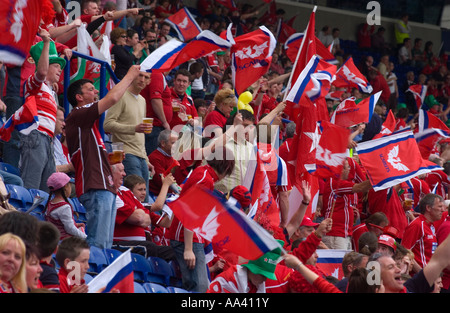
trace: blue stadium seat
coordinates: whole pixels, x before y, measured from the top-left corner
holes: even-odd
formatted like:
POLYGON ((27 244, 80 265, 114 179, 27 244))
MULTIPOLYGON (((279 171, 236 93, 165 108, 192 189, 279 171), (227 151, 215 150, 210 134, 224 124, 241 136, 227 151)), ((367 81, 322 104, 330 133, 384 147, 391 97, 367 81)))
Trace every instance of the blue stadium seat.
POLYGON ((29 213, 43 220, 45 219, 44 216, 45 212, 44 212, 47 201, 48 201, 49 195, 47 192, 37 189, 28 189, 34 201, 36 197, 42 198, 42 200, 35 209, 31 212, 29 213))
POLYGON ((170 285, 170 277, 174 276, 172 267, 168 264, 165 260, 158 257, 153 257, 151 256, 147 258, 152 267, 152 271, 150 272, 148 276, 148 280, 151 282, 158 283, 166 286, 170 285))
POLYGON ((171 286, 180 287, 181 289, 182 284, 182 280, 181 273, 178 262, 175 259, 168 262, 168 263, 172 268, 172 275, 170 278, 170 284, 171 286))
POLYGON ((104 252, 108 261, 109 265, 110 264, 118 257, 122 254, 122 252, 118 250, 114 249, 104 249, 104 252))
POLYGON ((134 283, 134 293, 147 293, 147 291, 143 286, 141 283, 135 282, 134 283))
POLYGON ((9 203, 21 211, 25 211, 29 208, 30 208, 33 202, 33 198, 27 188, 21 186, 15 185, 7 184, 5 185, 7 190, 10 194, 9 203))
POLYGON ((145 289, 147 293, 168 293, 168 290, 163 286, 159 284, 155 283, 144 283, 143 286, 145 289))
POLYGON ((167 289, 169 293, 190 293, 190 292, 182 288, 175 287, 171 286, 169 286, 165 288, 167 289))
POLYGON ((77 223, 86 223, 87 221, 86 214, 86 210, 85 208, 78 199, 79 198, 68 198, 68 200, 72 207, 74 211, 74 218, 77 223))
POLYGON ((148 275, 152 270, 152 268, 150 264, 147 259, 143 256, 139 254, 133 253, 131 253, 133 267, 134 275, 134 279, 135 281, 144 283, 145 282, 149 282, 148 279, 148 275))
POLYGON ((20 177, 21 176, 20 171, 19 169, 12 165, 8 163, 2 162, 0 162, 0 170, 16 175, 20 177))
POLYGON ((99 273, 105 268, 109 265, 108 261, 104 252, 103 249, 99 248, 95 246, 91 246, 90 249, 90 254, 89 263, 90 267, 88 271, 89 274, 95 275, 99 273))

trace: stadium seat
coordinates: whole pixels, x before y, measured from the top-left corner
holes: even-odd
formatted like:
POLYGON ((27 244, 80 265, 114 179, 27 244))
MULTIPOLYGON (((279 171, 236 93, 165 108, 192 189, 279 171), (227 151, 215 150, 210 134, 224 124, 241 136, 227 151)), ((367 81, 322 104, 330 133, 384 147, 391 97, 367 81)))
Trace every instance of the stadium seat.
POLYGON ((49 195, 47 192, 37 189, 28 189, 30 194, 33 199, 33 201, 38 197, 42 199, 42 200, 33 211, 29 213, 43 220, 45 219, 44 216, 45 212, 44 212, 46 204, 48 200, 49 195))
POLYGON ((147 293, 168 293, 168 290, 163 286, 159 284, 155 283, 144 283, 143 286, 145 289, 147 293))
POLYGON ((91 246, 90 249, 90 254, 89 263, 90 267, 88 271, 88 273, 92 275, 96 275, 109 265, 109 264, 103 249, 101 249, 95 246, 91 246))
POLYGON ((182 288, 181 287, 182 283, 181 272, 179 266, 179 265, 176 260, 172 260, 167 263, 172 267, 172 275, 170 278, 170 285, 173 286, 182 288))
POLYGON ((21 186, 15 185, 7 184, 5 185, 7 190, 10 194, 9 203, 21 211, 25 211, 29 208, 30 208, 33 202, 33 199, 30 193, 27 188, 21 186))
POLYGON ((165 288, 167 289, 169 293, 190 293, 190 292, 182 288, 180 288, 172 286, 169 286, 165 288))
POLYGON ((110 264, 118 257, 122 254, 122 252, 118 250, 114 249, 104 249, 104 252, 106 256, 108 263, 109 264, 110 264))
POLYGON ((148 257, 147 259, 151 265, 152 266, 152 270, 149 274, 147 279, 151 282, 158 283, 166 286, 170 285, 170 277, 174 276, 172 268, 165 260, 158 257, 148 257))
POLYGON ((135 282, 134 283, 134 293, 147 293, 147 291, 143 286, 141 283, 135 282))
POLYGON ((0 162, 0 170, 16 175, 20 177, 21 176, 20 171, 19 169, 12 165, 8 163, 2 162, 0 162))
POLYGON ((86 214, 86 210, 85 208, 78 199, 79 198, 68 198, 68 200, 72 207, 74 212, 74 218, 77 223, 86 223, 87 221, 86 214))
POLYGON ((152 270, 152 268, 150 264, 147 259, 143 256, 139 254, 133 253, 131 253, 133 267, 134 275, 134 280, 142 283, 149 282, 148 279, 148 275, 152 270))

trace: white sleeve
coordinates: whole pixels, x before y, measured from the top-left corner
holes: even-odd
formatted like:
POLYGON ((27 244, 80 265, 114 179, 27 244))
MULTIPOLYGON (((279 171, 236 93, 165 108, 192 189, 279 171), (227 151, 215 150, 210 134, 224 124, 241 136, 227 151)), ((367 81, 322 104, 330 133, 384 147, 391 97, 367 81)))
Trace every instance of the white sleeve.
POLYGON ((60 219, 64 226, 64 229, 70 234, 84 239, 88 236, 87 235, 79 229, 78 229, 74 223, 73 217, 72 215, 72 211, 69 205, 68 204, 60 207, 54 210, 51 214, 53 216, 59 219, 60 219))

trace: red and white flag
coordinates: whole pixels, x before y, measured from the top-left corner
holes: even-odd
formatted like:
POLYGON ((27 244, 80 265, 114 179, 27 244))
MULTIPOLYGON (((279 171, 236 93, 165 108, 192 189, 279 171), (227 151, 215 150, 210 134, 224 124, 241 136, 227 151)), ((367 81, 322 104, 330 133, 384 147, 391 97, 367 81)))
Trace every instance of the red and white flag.
POLYGON ((383 124, 382 123, 382 128, 380 132, 373 137, 373 139, 381 138, 381 137, 392 134, 395 130, 396 122, 395 117, 392 111, 390 109, 385 120, 383 124))
POLYGON ((230 24, 227 31, 227 39, 231 42, 232 74, 233 83, 235 88, 235 93, 239 95, 255 82, 269 70, 272 59, 272 54, 276 45, 276 40, 272 33, 264 26, 252 32, 233 38, 231 32, 231 28, 232 24, 230 24))
POLYGON ((428 159, 430 155, 435 148, 437 142, 444 138, 449 138, 450 134, 450 130, 444 122, 437 117, 431 113, 422 109, 419 109, 418 126, 417 124, 415 135, 414 135, 418 145, 421 154, 424 159, 428 159))
POLYGON ((361 73, 354 63, 352 57, 349 57, 343 65, 339 69, 336 73, 336 78, 332 84, 339 88, 344 87, 351 87, 358 88, 361 92, 366 93, 372 94, 373 88, 367 80, 365 76, 361 73))
POLYGON ((33 0, 24 1, 22 0, 10 0, 2 3, 0 7, 0 30, 1 34, 0 41, 0 61, 6 64, 21 66, 27 57, 30 49, 36 37, 40 23, 43 10, 52 10, 52 8, 44 8, 43 4, 49 1, 33 0))
POLYGON ((179 38, 182 42, 186 42, 196 37, 202 31, 200 27, 196 21, 194 17, 187 8, 182 8, 174 14, 164 20, 169 23, 173 29, 175 29, 177 33, 179 38))
POLYGON ((427 86, 425 85, 416 84, 409 87, 406 91, 407 92, 409 92, 413 94, 417 107, 418 110, 420 110, 425 100, 425 98, 427 94, 427 86))
POLYGON ((101 293, 109 293, 111 290, 116 289, 120 291, 120 293, 134 293, 134 275, 132 261, 131 250, 128 250, 123 253, 89 282, 89 293, 96 293, 105 288, 101 293))
POLYGON ((36 101, 34 96, 30 96, 26 98, 26 99, 24 104, 2 125, 0 129, 0 139, 6 142, 10 140, 12 132, 14 129, 18 130, 21 134, 27 135, 33 130, 37 129, 39 125, 38 112, 37 113, 36 101))
MULTIPOLYGON (((301 45, 304 37, 304 33, 294 33, 286 40, 284 44, 284 48, 286 52, 286 56, 294 63, 301 45)), ((315 37, 316 53, 317 56, 331 64, 336 64, 337 62, 335 57, 323 44, 317 37, 315 37)))
POLYGON ((173 212, 186 228, 194 232, 205 239, 248 260, 255 260, 265 253, 277 248, 281 248, 280 244, 264 229, 257 223, 246 215, 236 207, 236 201, 233 197, 226 201, 215 196, 210 192, 197 186, 194 186, 181 196, 169 204, 173 212), (203 205, 198 205, 200 198, 203 205))
POLYGON ((427 160, 423 159, 413 133, 410 130, 401 132, 364 142, 358 144, 356 148, 359 158, 368 176, 375 191, 386 189, 408 180, 416 176, 441 169, 438 165, 427 160))
POLYGON ((368 123, 371 119, 377 102, 382 92, 380 91, 363 100, 356 104, 356 98, 352 97, 348 98, 339 104, 339 105, 334 112, 331 118, 331 122, 337 125, 345 127, 350 127, 362 123, 368 123))
POLYGON ((321 129, 321 136, 316 151, 316 170, 313 174, 321 178, 327 178, 331 177, 336 178, 340 177, 345 159, 349 156, 348 149, 348 142, 350 133, 349 129, 331 123, 327 121, 320 121, 321 129))

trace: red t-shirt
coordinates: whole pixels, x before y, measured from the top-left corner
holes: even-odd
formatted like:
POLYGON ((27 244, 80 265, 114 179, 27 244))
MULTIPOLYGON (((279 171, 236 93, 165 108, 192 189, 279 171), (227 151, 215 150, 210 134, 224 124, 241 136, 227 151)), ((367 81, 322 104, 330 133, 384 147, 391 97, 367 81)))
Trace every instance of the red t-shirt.
POLYGON ((147 117, 151 117, 154 118, 153 125, 154 126, 162 127, 162 122, 156 115, 153 109, 151 101, 153 99, 161 99, 163 103, 163 111, 166 119, 169 125, 173 117, 172 100, 171 91, 169 87, 163 74, 161 73, 152 73, 151 78, 150 84, 145 87, 141 92, 141 94, 146 100, 147 108, 146 106, 147 117))
POLYGON ((223 128, 226 124, 227 119, 223 113, 216 109, 215 110, 209 113, 206 117, 203 124, 205 131, 204 130, 205 137, 212 138, 214 137, 212 132, 212 128, 213 129, 217 127, 223 128))
POLYGON ((406 227, 402 241, 402 245, 406 248, 411 250, 414 254, 415 260, 422 268, 427 264, 431 257, 437 247, 437 241, 433 224, 426 219, 424 215, 420 215, 416 218, 406 227))
MULTIPOLYGON (((447 215, 444 221, 437 229, 436 238, 439 246, 449 235, 450 233, 450 219, 447 215)), ((445 289, 449 289, 450 287, 450 270, 444 268, 443 273, 442 280, 444 290, 445 289)))
MULTIPOLYGON (((171 94, 173 99, 180 99, 181 103, 185 110, 185 114, 187 115, 191 115, 192 118, 197 117, 198 117, 198 114, 196 109, 194 105, 194 102, 191 96, 184 94, 185 95, 181 98, 171 87, 171 94)), ((179 112, 175 112, 173 115, 172 120, 170 124, 171 129, 178 125, 184 125, 188 122, 183 120, 178 116, 181 111, 179 112)))
POLYGON ((149 189, 155 196, 159 196, 158 195, 162 186, 162 182, 160 174, 163 174, 170 168, 174 161, 174 157, 164 154, 160 149, 156 149, 148 155, 149 162, 154 166, 155 173, 153 177, 149 182, 149 189))

